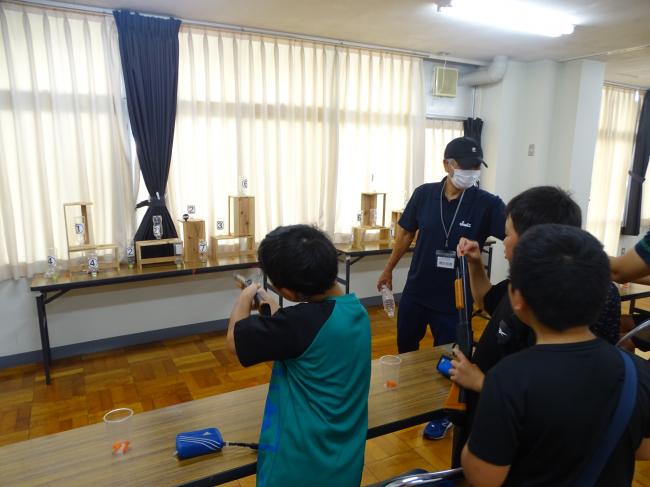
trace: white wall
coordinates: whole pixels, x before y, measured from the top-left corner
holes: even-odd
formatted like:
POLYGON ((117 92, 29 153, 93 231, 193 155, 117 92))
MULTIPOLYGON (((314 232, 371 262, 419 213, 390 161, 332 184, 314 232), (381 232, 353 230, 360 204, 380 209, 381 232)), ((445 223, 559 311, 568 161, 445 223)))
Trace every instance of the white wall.
MULTIPOLYGON (((69 292, 47 306, 51 347, 55 347, 197 323, 226 319, 238 294, 230 272, 101 287, 69 292)), ((29 279, 0 281, 0 307, 2 314, 0 321, 0 357, 40 350, 40 338, 34 298, 36 294, 29 291, 29 279)), ((377 296, 375 284, 388 256, 368 257, 352 266, 352 290, 361 298, 377 296)), ((394 288, 399 292, 403 289, 410 260, 407 255, 394 272, 394 288)), ((341 265, 341 276, 345 271, 341 265)))
MULTIPOLYGON (((476 115, 485 120, 482 139, 485 159, 489 167, 482 172, 482 187, 498 195, 506 202, 521 191, 536 185, 556 185, 571 191, 582 210, 585 220, 590 188, 591 175, 598 125, 601 92, 604 76, 604 64, 595 61, 582 60, 565 63, 542 61, 531 63, 509 62, 503 82, 479 88, 477 95, 476 115), (534 144, 534 155, 528 155, 529 144, 534 144)), ((495 246, 493 280, 504 278, 507 274, 507 264, 503 258, 502 244, 495 246)))
POLYGON ((547 177, 549 184, 555 184, 572 190, 574 198, 581 207, 584 221, 586 217, 590 191, 593 161, 597 137, 602 89, 605 67, 604 63, 588 60, 581 60, 567 63, 561 63, 556 84, 555 113, 547 177))

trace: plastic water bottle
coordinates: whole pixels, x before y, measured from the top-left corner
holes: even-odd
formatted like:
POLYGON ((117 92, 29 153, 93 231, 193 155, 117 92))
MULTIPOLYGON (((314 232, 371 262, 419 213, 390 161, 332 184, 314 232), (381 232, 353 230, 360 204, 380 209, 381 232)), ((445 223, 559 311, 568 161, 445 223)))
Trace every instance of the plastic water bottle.
POLYGON ((174 244, 175 256, 175 263, 177 268, 182 268, 183 262, 183 244, 181 243, 176 243, 174 244))
POLYGON ((47 267, 46 277, 53 278, 57 277, 57 253, 56 248, 48 248, 47 257, 47 261, 48 269, 47 267))
POLYGON ((207 260, 208 248, 207 241, 203 239, 199 240, 199 258, 202 263, 206 263, 208 259, 207 260))
MULTIPOLYGON (((619 287, 625 290, 629 289, 630 285, 630 282, 625 282, 627 283, 621 283, 619 287)), ((620 252, 620 256, 624 256, 626 252, 626 249, 623 247, 620 252)))
POLYGON ((125 246, 125 253, 128 266, 129 270, 133 268, 136 262, 135 247, 135 245, 133 241, 128 241, 125 246))
POLYGON ((389 318, 394 318, 395 303, 393 294, 391 290, 384 284, 381 289, 382 300, 384 309, 386 313, 389 318))
POLYGON ((99 260, 97 254, 93 252, 87 254, 88 272, 88 273, 92 275, 92 277, 97 277, 97 276, 99 269, 99 260))

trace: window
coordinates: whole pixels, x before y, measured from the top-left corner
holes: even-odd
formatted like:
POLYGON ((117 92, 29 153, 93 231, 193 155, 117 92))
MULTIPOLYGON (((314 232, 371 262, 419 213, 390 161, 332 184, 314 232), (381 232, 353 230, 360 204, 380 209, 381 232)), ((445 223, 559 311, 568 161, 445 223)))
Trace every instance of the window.
POLYGON ((43 269, 48 247, 57 247, 59 258, 63 258, 67 248, 63 209, 64 202, 93 201, 95 240, 99 243, 121 243, 133 230, 131 167, 125 152, 126 128, 119 101, 121 77, 116 35, 111 17, 39 9, 2 2, 0 10, 0 235, 4 244, 0 248, 0 279, 29 275, 43 269))
POLYGON ((595 151, 586 229, 603 242, 606 251, 611 255, 616 255, 624 209, 628 172, 632 164, 634 138, 642 100, 637 90, 609 85, 603 87, 598 135, 595 151))
MULTIPOLYGON (((236 194, 239 176, 249 177, 251 194, 256 196, 256 239, 278 225, 303 222, 315 224, 333 235, 350 233, 360 207, 360 192, 375 190, 388 193, 387 211, 403 208, 404 192, 410 193, 420 176, 414 176, 414 166, 420 167, 423 153, 424 113, 421 58, 303 41, 219 31, 183 25, 179 37, 180 49, 178 103, 174 145, 167 193, 169 210, 178 218, 190 203, 196 205, 198 217, 205 218, 208 235, 215 234, 217 218, 227 219, 228 196, 236 194)), ((63 209, 64 202, 93 201, 95 242, 123 245, 135 232, 134 208, 140 175, 135 164, 123 90, 116 29, 111 16, 87 15, 2 3, 0 7, 0 235, 5 245, 0 247, 0 279, 30 275, 43 270, 48 247, 55 246, 61 259, 67 248, 63 209)))
POLYGON ((317 225, 330 233, 349 233, 359 210, 361 192, 375 190, 389 193, 388 210, 402 208, 404 191, 411 189, 411 170, 417 149, 413 142, 424 121, 421 81, 421 60, 406 56, 293 40, 238 34, 216 30, 182 26, 180 35, 179 92, 174 149, 169 181, 170 208, 174 214, 182 214, 187 204, 196 204, 198 216, 206 219, 208 234, 215 234, 217 218, 227 218, 228 195, 236 194, 239 177, 249 178, 250 193, 256 197, 256 233, 258 240, 276 226, 303 222, 317 225))
POLYGON ((424 182, 439 182, 446 174, 443 163, 445 146, 453 139, 464 135, 463 122, 454 120, 427 119, 425 127, 425 155, 424 182))

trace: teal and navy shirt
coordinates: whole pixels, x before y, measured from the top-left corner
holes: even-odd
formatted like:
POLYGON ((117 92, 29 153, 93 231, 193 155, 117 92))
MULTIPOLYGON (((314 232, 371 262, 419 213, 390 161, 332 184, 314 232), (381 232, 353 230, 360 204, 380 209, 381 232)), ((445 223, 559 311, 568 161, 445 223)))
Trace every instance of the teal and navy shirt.
POLYGON ((640 257, 645 261, 646 265, 650 266, 650 231, 648 231, 644 237, 635 245, 635 250, 640 257))
POLYGON ((367 312, 354 294, 327 298, 321 302, 305 303, 281 309, 271 317, 253 315, 236 323, 234 333, 237 354, 242 365, 247 366, 266 361, 275 360, 268 392, 260 436, 257 469, 257 485, 263 487, 308 485, 313 486, 358 486, 361 480, 368 423, 367 408, 370 377, 371 347, 370 324, 367 312))

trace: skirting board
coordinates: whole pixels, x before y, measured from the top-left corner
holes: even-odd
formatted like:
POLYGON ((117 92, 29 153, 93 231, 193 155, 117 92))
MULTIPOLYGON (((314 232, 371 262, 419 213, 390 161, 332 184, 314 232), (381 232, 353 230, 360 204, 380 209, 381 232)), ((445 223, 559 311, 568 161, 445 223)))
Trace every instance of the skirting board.
MULTIPOLYGON (((130 346, 186 336, 223 330, 227 329, 228 319, 219 320, 179 326, 126 335, 55 347, 52 348, 52 360, 93 353, 130 346)), ((33 351, 0 357, 0 369, 8 368, 26 364, 38 363, 42 362, 42 350, 33 351)), ((360 300, 364 306, 382 305, 381 296, 371 296, 360 300)), ((397 293, 395 297, 398 302, 401 293, 397 293)))

